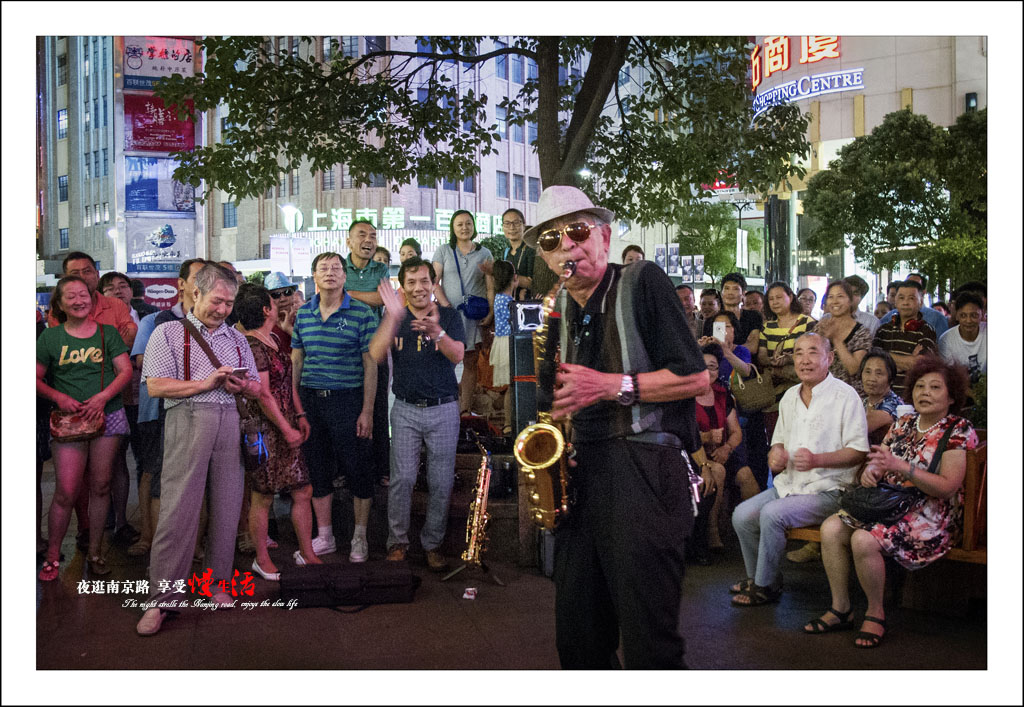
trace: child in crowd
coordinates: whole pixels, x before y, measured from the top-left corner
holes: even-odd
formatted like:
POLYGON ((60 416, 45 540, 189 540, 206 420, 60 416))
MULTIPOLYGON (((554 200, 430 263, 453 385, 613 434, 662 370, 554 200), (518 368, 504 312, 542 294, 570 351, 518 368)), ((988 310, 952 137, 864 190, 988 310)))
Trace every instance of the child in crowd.
MULTIPOLYGON (((494 262, 492 272, 494 280, 494 326, 495 336, 490 349, 490 363, 493 369, 493 387, 509 386, 510 380, 510 345, 509 341, 511 333, 510 320, 510 307, 518 282, 518 276, 511 262, 499 260, 494 262)), ((507 436, 512 433, 511 397, 507 390, 503 393, 505 425, 502 433, 507 436)))

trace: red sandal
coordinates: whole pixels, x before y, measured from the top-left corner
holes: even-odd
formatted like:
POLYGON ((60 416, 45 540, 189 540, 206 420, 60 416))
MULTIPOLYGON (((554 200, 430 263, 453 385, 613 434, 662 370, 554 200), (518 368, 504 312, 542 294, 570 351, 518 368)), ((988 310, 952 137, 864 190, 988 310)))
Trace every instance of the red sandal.
POLYGON ((48 582, 57 579, 59 572, 59 563, 58 559, 53 561, 44 561, 42 568, 37 576, 40 581, 48 582))

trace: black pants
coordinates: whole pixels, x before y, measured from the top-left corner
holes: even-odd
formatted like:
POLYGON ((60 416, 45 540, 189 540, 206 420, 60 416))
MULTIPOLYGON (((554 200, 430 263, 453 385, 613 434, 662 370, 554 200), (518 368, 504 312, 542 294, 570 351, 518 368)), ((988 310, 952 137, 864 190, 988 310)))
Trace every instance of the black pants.
POLYGON ((678 449, 616 440, 580 445, 572 485, 575 501, 570 515, 555 533, 556 641, 562 668, 596 669, 618 667, 616 652, 621 635, 626 668, 684 668, 684 642, 678 628, 684 567, 684 542, 693 522, 686 467, 678 449))
POLYGON ((372 440, 373 454, 373 462, 376 470, 375 477, 380 478, 390 477, 390 444, 388 408, 390 370, 387 359, 378 365, 378 373, 373 415, 373 436, 372 440))

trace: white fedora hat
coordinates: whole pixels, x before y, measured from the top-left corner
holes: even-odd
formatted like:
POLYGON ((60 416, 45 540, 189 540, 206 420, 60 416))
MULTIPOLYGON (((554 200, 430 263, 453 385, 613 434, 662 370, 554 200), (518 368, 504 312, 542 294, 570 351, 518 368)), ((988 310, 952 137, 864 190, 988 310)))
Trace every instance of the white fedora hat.
POLYGON ((537 219, 537 225, 531 227, 524 234, 523 238, 527 245, 536 248, 538 236, 543 225, 557 218, 578 212, 588 212, 609 223, 614 219, 614 213, 607 209, 595 206, 587 196, 580 189, 570 186, 555 185, 544 189, 539 199, 537 219))

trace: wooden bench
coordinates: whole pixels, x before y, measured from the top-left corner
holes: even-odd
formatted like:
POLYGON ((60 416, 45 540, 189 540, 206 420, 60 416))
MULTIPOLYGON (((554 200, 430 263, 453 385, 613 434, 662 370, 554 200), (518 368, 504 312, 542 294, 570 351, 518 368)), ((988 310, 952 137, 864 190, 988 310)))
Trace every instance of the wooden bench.
MULTIPOLYGON (((964 502, 963 537, 959 545, 950 550, 943 559, 976 564, 987 564, 986 530, 987 502, 987 442, 981 442, 975 449, 967 452, 967 461, 964 482, 964 502)), ((808 526, 790 529, 787 533, 787 539, 820 542, 820 526, 808 526)))

